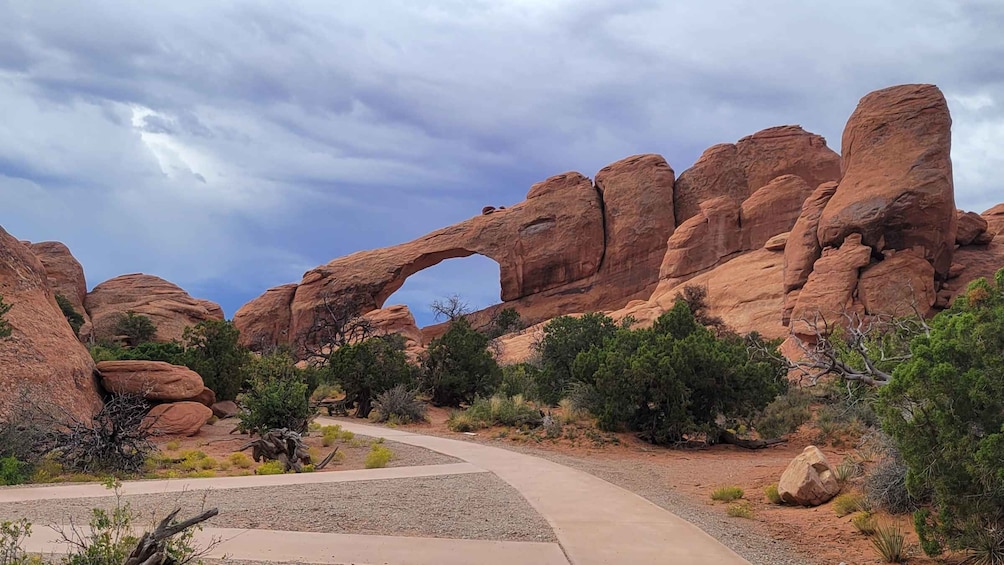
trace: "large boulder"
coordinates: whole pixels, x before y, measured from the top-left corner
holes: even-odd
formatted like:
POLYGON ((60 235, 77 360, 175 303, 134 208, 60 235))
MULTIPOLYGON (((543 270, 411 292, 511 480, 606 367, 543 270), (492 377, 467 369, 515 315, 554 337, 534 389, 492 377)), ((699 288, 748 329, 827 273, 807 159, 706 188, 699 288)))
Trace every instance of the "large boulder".
POLYGON ((49 241, 28 244, 32 251, 39 259, 44 266, 49 285, 54 294, 62 295, 74 309, 78 313, 84 318, 84 323, 81 329, 81 339, 85 339, 90 333, 90 321, 84 306, 87 289, 85 275, 81 265, 72 254, 66 245, 60 242, 49 241))
POLYGON ((240 332, 240 343, 256 351, 265 351, 278 345, 291 343, 290 329, 291 317, 291 305, 298 285, 294 283, 268 289, 265 293, 244 305, 234 314, 233 323, 240 332))
POLYGON ((707 149, 693 166, 682 173, 676 181, 674 192, 674 208, 677 225, 698 214, 702 202, 718 197, 727 197, 738 205, 759 189, 777 177, 789 174, 799 176, 811 187, 840 178, 840 156, 827 147, 825 139, 798 126, 780 126, 766 129, 741 139, 735 144, 720 144, 707 149))
POLYGON ((141 274, 130 274, 113 278, 98 285, 86 296, 85 305, 91 319, 95 339, 112 339, 116 337, 116 327, 123 315, 130 311, 149 317, 157 330, 153 341, 166 342, 181 339, 185 328, 207 320, 223 320, 223 314, 219 306, 208 301, 195 299, 180 287, 156 276, 141 274))
POLYGON ((668 240, 667 247, 660 270, 660 279, 682 280, 714 266, 724 258, 741 250, 741 232, 739 228, 740 209, 733 199, 726 197, 717 197, 701 203, 700 213, 690 218, 680 225, 668 240))
POLYGON ((97 368, 101 375, 102 386, 109 392, 116 394, 127 394, 140 395, 149 400, 162 401, 182 401, 191 399, 202 394, 205 387, 201 376, 187 367, 174 365, 165 362, 123 360, 119 361, 103 361, 97 364, 97 368))
POLYGON ((760 248, 773 236, 790 231, 799 217, 804 202, 814 190, 798 175, 784 175, 774 179, 756 191, 741 204, 739 217, 742 234, 741 246, 743 250, 751 250, 760 248))
POLYGON ((1002 239, 1004 239, 1004 203, 995 206, 983 212, 981 215, 988 223, 987 232, 997 235, 1002 235, 1002 239))
POLYGON ((778 493, 784 502, 804 506, 816 506, 826 503, 838 494, 840 490, 840 486, 824 454, 816 446, 807 446, 802 453, 795 457, 785 470, 778 483, 778 493))
POLYGON ((798 294, 791 318, 791 327, 799 335, 814 336, 819 332, 825 333, 827 329, 845 322, 845 317, 855 312, 854 296, 857 289, 860 270, 869 265, 872 251, 870 247, 863 245, 860 234, 850 234, 839 248, 828 247, 824 249, 805 285, 798 294))
POLYGON ((5 317, 12 329, 11 336, 0 341, 0 412, 8 402, 16 401, 23 389, 44 401, 53 403, 81 421, 88 422, 101 405, 93 361, 85 347, 79 342, 56 303, 51 285, 47 278, 45 266, 28 246, 10 235, 0 227, 0 293, 5 303, 12 306, 5 317))
POLYGON ((874 263, 862 271, 858 285, 858 296, 867 314, 900 317, 918 315, 925 316, 935 304, 937 296, 934 286, 934 269, 924 258, 909 250, 898 252, 889 249, 881 262, 874 263))
POLYGON ((977 243, 986 243, 983 238, 988 229, 988 222, 980 215, 973 212, 965 212, 959 209, 957 212, 957 222, 956 243, 961 246, 965 246, 977 243))
POLYGON ((945 97, 935 85, 898 85, 874 92, 863 97, 844 128, 842 146, 843 174, 836 191, 823 210, 818 227, 819 242, 823 246, 839 247, 851 233, 861 234, 863 243, 877 252, 887 249, 902 250, 918 248, 941 280, 946 278, 951 265, 957 230, 951 158, 951 119, 945 97))
POLYGON ((213 415, 220 419, 223 419, 235 417, 240 413, 240 409, 234 401, 221 401, 213 404, 211 408, 213 415))
POLYGON ((197 434, 210 418, 214 417, 213 410, 200 403, 187 401, 160 404, 153 407, 144 419, 142 424, 152 435, 172 435, 191 436, 197 434))

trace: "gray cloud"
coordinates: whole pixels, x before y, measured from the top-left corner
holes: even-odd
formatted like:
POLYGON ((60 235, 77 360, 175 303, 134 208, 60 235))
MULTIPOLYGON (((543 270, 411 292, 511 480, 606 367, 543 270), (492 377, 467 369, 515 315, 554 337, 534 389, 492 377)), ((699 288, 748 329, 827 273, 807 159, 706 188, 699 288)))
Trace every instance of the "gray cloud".
MULTIPOLYGON (((92 284, 126 271, 151 271, 220 300, 229 311, 272 284, 296 280, 308 267, 359 249, 396 243, 475 214, 483 204, 517 203, 533 181, 574 168, 588 175, 629 153, 660 152, 681 173, 705 148, 774 125, 796 122, 825 136, 836 150, 844 122, 859 98, 873 89, 904 82, 935 82, 945 91, 953 111, 957 198, 961 207, 982 210, 1003 199, 997 177, 1004 164, 999 148, 1004 145, 1004 7, 997 1, 912 1, 823 3, 725 0, 708 4, 635 0, 489 0, 298 2, 176 2, 160 5, 124 2, 14 2, 0 4, 0 180, 0 223, 21 238, 65 240, 82 260, 92 284)), ((462 278, 472 296, 496 293, 497 270, 473 264, 424 274, 429 280, 462 278)), ((417 279, 416 296, 434 284, 417 279)))

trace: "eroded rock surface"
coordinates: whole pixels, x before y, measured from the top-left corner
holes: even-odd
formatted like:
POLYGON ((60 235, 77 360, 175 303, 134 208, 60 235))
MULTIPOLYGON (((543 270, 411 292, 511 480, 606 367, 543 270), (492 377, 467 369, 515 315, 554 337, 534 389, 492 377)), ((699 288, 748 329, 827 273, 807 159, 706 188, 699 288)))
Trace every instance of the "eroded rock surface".
POLYGON ((205 387, 201 376, 187 367, 174 365, 165 362, 121 360, 122 361, 103 361, 97 364, 97 368, 101 375, 103 387, 110 393, 139 395, 149 400, 162 401, 182 401, 192 399, 203 393, 205 387))
POLYGON ((185 401, 161 404, 154 406, 143 420, 143 426, 148 428, 153 435, 173 435, 192 436, 198 433, 201 429, 214 414, 210 408, 198 402, 185 401))
POLYGON ((838 494, 840 490, 840 486, 824 454, 816 446, 808 446, 802 453, 795 457, 783 473, 778 483, 778 492, 784 502, 804 506, 816 506, 826 503, 838 494))
POLYGON ((82 267, 65 244, 53 241, 48 242, 29 243, 32 252, 39 258, 45 269, 46 277, 54 294, 59 294, 66 298, 75 311, 84 318, 84 324, 81 328, 81 338, 85 339, 90 333, 90 320, 84 306, 87 289, 85 275, 82 267))

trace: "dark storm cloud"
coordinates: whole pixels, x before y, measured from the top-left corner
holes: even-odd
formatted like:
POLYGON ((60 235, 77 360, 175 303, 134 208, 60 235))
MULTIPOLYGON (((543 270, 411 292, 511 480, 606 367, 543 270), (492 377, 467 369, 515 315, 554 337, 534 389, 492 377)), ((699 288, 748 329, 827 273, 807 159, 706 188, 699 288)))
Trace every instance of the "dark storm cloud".
MULTIPOLYGON (((151 271, 221 301, 229 313, 268 286, 298 279, 305 269, 355 250, 398 243, 478 213, 481 206, 517 203, 533 181, 572 169, 591 176, 610 161, 638 152, 662 152, 679 174, 710 144, 733 141, 768 126, 796 123, 823 135, 838 151, 843 124, 861 96, 877 88, 904 82, 935 82, 945 91, 953 111, 957 198, 961 207, 982 210, 999 201, 1004 121, 1004 5, 996 1, 797 2, 724 0, 712 3, 606 0, 264 2, 33 2, 14 0, 0 5, 0 197, 6 202, 0 221, 18 237, 65 240, 84 263, 91 284, 123 272, 151 271)), ((410 292, 417 298, 459 279, 482 303, 498 292, 497 267, 473 264, 423 274, 410 292)))

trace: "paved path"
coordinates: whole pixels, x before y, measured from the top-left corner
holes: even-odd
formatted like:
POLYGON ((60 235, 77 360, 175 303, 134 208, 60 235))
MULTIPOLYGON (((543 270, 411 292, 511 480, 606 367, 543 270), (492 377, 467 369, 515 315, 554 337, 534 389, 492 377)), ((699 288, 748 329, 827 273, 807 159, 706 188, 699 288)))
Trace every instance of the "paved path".
MULTIPOLYGON (((188 490, 242 488, 273 485, 368 480, 480 472, 492 472, 518 490, 552 527, 560 544, 546 543, 485 541, 207 528, 196 537, 204 543, 215 536, 225 540, 211 556, 227 555, 235 559, 264 560, 330 564, 451 565, 469 564, 488 565, 745 565, 749 563, 697 527, 637 495, 591 475, 536 457, 466 441, 422 435, 349 421, 318 418, 318 422, 335 423, 352 432, 421 447, 461 459, 464 463, 411 467, 292 475, 125 482, 123 492, 127 495, 188 490)), ((108 489, 94 484, 0 489, 0 503, 28 500, 109 496, 108 489)), ((56 534, 46 528, 37 528, 27 546, 34 551, 60 553, 61 546, 52 542, 56 534)))
POLYGON ((519 491, 551 525, 570 562, 574 565, 742 565, 748 562, 697 527, 637 495, 589 474, 532 456, 470 442, 417 434, 342 420, 319 418, 318 422, 339 424, 343 428, 362 435, 381 436, 394 441, 425 448, 458 458, 494 473, 519 491))

